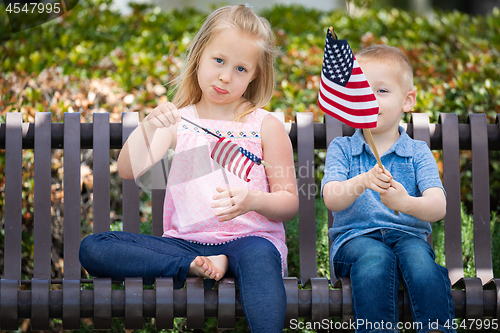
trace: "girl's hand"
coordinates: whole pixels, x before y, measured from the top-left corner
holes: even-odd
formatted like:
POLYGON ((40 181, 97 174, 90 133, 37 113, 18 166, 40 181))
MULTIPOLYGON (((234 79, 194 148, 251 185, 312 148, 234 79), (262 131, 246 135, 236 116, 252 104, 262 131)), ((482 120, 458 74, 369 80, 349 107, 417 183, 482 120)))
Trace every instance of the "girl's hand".
POLYGON ((167 128, 181 121, 181 119, 179 111, 175 105, 170 102, 166 102, 168 103, 161 104, 156 107, 144 120, 144 124, 148 126, 152 127, 156 129, 161 128, 167 128))
POLYGON ((392 175, 390 173, 387 169, 382 170, 377 164, 372 169, 365 173, 365 186, 367 189, 371 189, 381 194, 386 193, 389 188, 390 188, 391 184, 392 175))
POLYGON ((391 178, 390 182, 390 186, 385 193, 380 193, 381 202, 390 209, 395 211, 406 212, 409 206, 408 202, 410 197, 407 192, 403 185, 391 178))
POLYGON ((219 193, 212 198, 217 201, 211 204, 211 208, 225 208, 216 211, 214 216, 218 217, 219 222, 225 222, 244 214, 252 210, 255 194, 246 187, 235 187, 231 188, 217 187, 216 189, 219 193))

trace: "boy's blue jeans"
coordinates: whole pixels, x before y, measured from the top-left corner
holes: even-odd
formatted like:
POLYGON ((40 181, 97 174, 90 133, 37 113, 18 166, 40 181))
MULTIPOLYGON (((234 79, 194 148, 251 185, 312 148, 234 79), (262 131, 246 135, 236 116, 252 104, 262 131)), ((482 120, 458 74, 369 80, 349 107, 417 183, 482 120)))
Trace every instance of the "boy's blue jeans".
POLYGON ((333 266, 337 277, 350 277, 353 299, 354 314, 356 323, 363 324, 358 326, 356 332, 395 332, 401 324, 398 315, 398 297, 399 281, 401 278, 410 300, 413 320, 417 333, 426 332, 430 330, 439 330, 445 332, 455 332, 449 328, 453 325, 454 313, 454 305, 451 294, 451 287, 447 269, 434 262, 435 254, 427 242, 415 236, 393 229, 382 229, 352 239, 341 246, 332 261, 333 266))
POLYGON ((155 277, 173 277, 175 287, 181 287, 185 280, 191 263, 197 255, 208 256, 224 254, 228 257, 229 269, 225 276, 234 276, 238 280, 243 309, 250 328, 252 332, 282 332, 284 324, 286 307, 286 295, 281 272, 281 258, 278 250, 270 241, 261 237, 252 236, 240 238, 224 244, 216 245, 206 245, 194 243, 179 239, 122 232, 105 232, 88 236, 82 241, 79 254, 81 263, 90 275, 97 277, 110 277, 114 280, 122 280, 126 277, 142 277, 145 284, 153 284, 155 277))

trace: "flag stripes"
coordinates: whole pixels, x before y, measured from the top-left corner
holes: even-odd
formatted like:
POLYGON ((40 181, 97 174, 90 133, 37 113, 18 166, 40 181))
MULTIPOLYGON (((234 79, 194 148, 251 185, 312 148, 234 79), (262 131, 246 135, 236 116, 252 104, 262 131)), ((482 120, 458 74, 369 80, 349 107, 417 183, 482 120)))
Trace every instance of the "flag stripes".
POLYGON ((213 159, 223 167, 232 173, 239 177, 245 181, 249 182, 248 176, 251 170, 255 163, 250 159, 242 153, 241 148, 237 144, 233 143, 225 137, 221 137, 216 144, 211 154, 211 158, 213 159))
POLYGON ((340 40, 334 39, 328 30, 325 46, 325 51, 318 98, 318 104, 322 111, 336 118, 350 126, 356 128, 371 128, 376 127, 379 108, 378 103, 374 94, 346 40, 340 40))

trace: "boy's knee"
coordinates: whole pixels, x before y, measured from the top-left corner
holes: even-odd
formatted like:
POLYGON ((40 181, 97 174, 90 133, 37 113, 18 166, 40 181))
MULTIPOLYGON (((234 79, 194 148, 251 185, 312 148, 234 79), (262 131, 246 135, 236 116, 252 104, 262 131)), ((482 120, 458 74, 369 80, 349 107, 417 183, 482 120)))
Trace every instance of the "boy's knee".
POLYGON ((377 275, 386 276, 393 269, 397 267, 396 258, 392 252, 388 251, 384 251, 380 252, 370 253, 365 253, 355 264, 358 270, 362 274, 367 274, 371 276, 379 276, 377 275))

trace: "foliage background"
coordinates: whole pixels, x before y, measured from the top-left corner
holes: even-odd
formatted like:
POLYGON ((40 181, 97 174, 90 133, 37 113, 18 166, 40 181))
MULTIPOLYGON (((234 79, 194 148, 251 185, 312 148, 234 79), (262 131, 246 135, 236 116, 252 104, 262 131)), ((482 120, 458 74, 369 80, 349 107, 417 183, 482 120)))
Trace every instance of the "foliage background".
MULTIPOLYGON (((64 112, 80 112, 82 122, 92 122, 93 112, 110 112, 111 122, 120 122, 122 111, 138 111, 141 119, 159 103, 166 100, 172 91, 172 82, 182 65, 183 53, 207 14, 188 9, 163 12, 147 5, 133 4, 133 14, 124 17, 110 10, 111 0, 81 0, 78 6, 63 17, 38 27, 11 36, 4 9, 0 3, 0 122, 5 122, 6 112, 22 112, 25 122, 33 122, 35 111, 50 111, 54 122, 62 121, 64 112)), ((467 122, 468 113, 484 113, 492 124, 500 110, 500 30, 500 13, 498 9, 486 16, 472 16, 456 12, 436 12, 429 17, 398 9, 387 9, 370 6, 352 6, 348 13, 343 11, 323 12, 292 5, 274 7, 261 13, 275 27, 280 54, 276 63, 277 83, 274 97, 266 108, 285 113, 287 121, 292 121, 296 112, 312 112, 316 121, 322 121, 322 114, 316 104, 326 28, 332 24, 340 38, 346 38, 355 52, 371 44, 383 43, 399 47, 407 54, 414 67, 418 103, 415 112, 427 112, 432 122, 437 122, 439 112, 456 112, 461 122, 467 122)), ((62 247, 63 200, 61 159, 64 153, 54 149, 52 165, 53 241, 53 278, 61 278, 64 270, 62 247)), ((33 227, 33 173, 32 152, 28 151, 23 154, 23 256, 23 278, 30 278, 32 272, 33 240, 30 235, 33 227)), ((470 152, 464 151, 461 156, 462 170, 464 265, 468 276, 474 276, 471 207, 470 152)), ((82 231, 85 236, 92 231, 92 151, 82 150, 82 231)), ((499 209, 500 166, 497 152, 492 152, 490 172, 493 244, 495 253, 499 253, 500 240, 497 213, 499 209)), ((318 265, 321 275, 329 276, 328 260, 327 213, 321 200, 317 199, 318 265)), ((120 179, 116 172, 117 151, 113 151, 111 163, 113 174, 111 187, 112 228, 119 230, 121 225, 120 179)), ((297 219, 288 223, 289 266, 290 276, 298 276, 298 246, 297 219)), ((442 225, 442 221, 433 227, 438 262, 444 264, 442 225)), ((147 232, 150 213, 150 201, 143 195, 142 210, 143 232, 147 232)), ((316 151, 317 180, 322 179, 324 151, 316 151)), ((4 205, 4 179, 0 179, 0 206, 4 205)), ((0 150, 0 174, 4 167, 4 152, 0 150)), ((184 331, 183 320, 177 320, 177 331, 184 331)), ((500 276, 500 265, 495 258, 496 276, 500 276)), ((54 331, 61 330, 60 322, 54 321, 54 331)), ((82 330, 92 330, 88 323, 82 323, 82 330)), ((214 327, 214 321, 207 321, 207 330, 214 327)), ((3 251, 3 230, 0 239, 0 251, 3 251)), ((246 330, 242 319, 238 331, 246 330)), ((120 330, 121 322, 116 320, 116 330, 120 330)), ((149 323, 144 330, 153 330, 149 323)), ((24 321, 22 328, 28 330, 24 321)))

